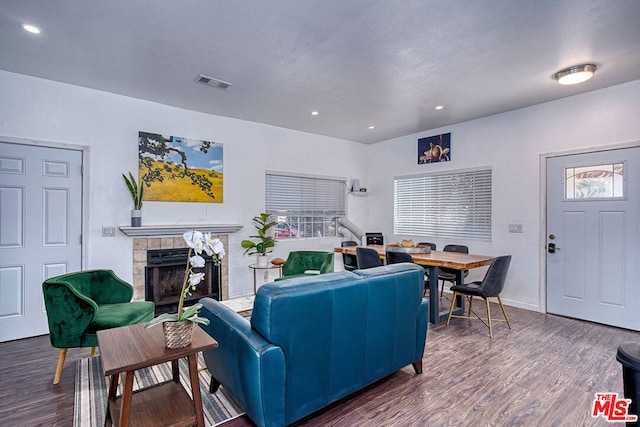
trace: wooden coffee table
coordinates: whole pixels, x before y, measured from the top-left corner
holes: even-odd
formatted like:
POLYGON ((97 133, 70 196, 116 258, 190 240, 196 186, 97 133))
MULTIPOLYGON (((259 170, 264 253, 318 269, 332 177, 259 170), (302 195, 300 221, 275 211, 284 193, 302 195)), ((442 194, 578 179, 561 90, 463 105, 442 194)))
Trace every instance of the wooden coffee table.
POLYGON ((204 427, 204 418, 198 377, 197 358, 198 352, 218 347, 218 343, 199 327, 195 328, 192 344, 183 348, 169 349, 165 347, 161 325, 148 329, 144 329, 145 323, 98 331, 97 335, 104 375, 111 377, 108 394, 108 404, 106 413, 105 426, 137 426, 156 425, 189 426, 195 425, 204 427), (158 384, 133 392, 134 371, 170 361, 172 365, 173 380, 158 384), (179 382, 178 359, 187 357, 193 400, 179 382), (116 397, 119 373, 126 373, 122 397, 116 397))

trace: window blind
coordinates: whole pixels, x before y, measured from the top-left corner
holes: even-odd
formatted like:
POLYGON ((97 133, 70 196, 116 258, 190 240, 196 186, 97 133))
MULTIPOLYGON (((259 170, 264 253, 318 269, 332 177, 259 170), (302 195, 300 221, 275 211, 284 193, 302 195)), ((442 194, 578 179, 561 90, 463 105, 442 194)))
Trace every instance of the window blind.
POLYGON ((394 233, 398 235, 410 235, 449 238, 459 240, 474 240, 491 242, 492 192, 492 170, 483 169, 406 177, 395 177, 394 182, 394 233))
POLYGON ((345 202, 346 194, 346 180, 329 178, 285 174, 273 172, 266 172, 266 212, 275 215, 295 215, 342 216, 346 214, 345 202))

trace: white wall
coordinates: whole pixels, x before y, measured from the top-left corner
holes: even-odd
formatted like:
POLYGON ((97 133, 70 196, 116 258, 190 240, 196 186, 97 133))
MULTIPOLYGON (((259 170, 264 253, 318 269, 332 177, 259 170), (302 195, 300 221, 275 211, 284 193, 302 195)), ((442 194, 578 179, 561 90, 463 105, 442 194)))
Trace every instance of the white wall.
MULTIPOLYGON (((82 268, 111 268, 125 280, 132 281, 132 239, 117 231, 117 237, 106 238, 101 236, 101 227, 129 225, 131 201, 120 173, 137 170, 138 131, 142 131, 216 141, 224 144, 224 203, 191 203, 147 202, 143 203, 143 223, 147 225, 234 223, 245 226, 239 232, 231 235, 229 245, 226 249, 229 262, 230 293, 232 297, 253 293, 253 277, 248 265, 256 260, 241 253, 240 240, 254 233, 250 218, 264 210, 264 170, 271 170, 327 176, 363 178, 367 169, 365 158, 366 146, 358 143, 315 135, 261 124, 194 112, 131 98, 6 72, 0 71, 0 137, 21 138, 39 142, 89 147, 89 194, 88 213, 89 235, 84 237, 87 255, 82 268)), ((342 239, 305 239, 294 242, 280 242, 272 255, 286 258, 289 250, 302 249, 332 250, 342 239)), ((366 198, 349 198, 349 218, 362 227, 366 227, 367 211, 366 198)))
MULTIPOLYGON (((540 270, 544 268, 542 223, 541 154, 640 141, 640 80, 491 117, 426 131, 369 146, 255 123, 188 111, 159 104, 0 71, 0 136, 89 147, 89 235, 84 238, 88 254, 83 268, 111 268, 128 281, 132 276, 132 241, 118 231, 115 238, 101 237, 101 226, 128 225, 131 200, 119 174, 137 169, 137 131, 144 131, 217 141, 224 144, 225 193, 223 204, 146 202, 143 207, 144 224, 217 223, 239 223, 245 227, 231 237, 227 250, 230 266, 230 291, 232 296, 250 294, 253 287, 252 274, 247 265, 254 260, 242 254, 239 241, 253 232, 250 218, 264 209, 264 170, 275 170, 321 175, 360 178, 361 185, 369 189, 369 197, 348 197, 349 218, 364 230, 383 232, 389 242, 417 236, 393 236, 393 176, 483 166, 493 167, 494 190, 493 240, 491 244, 434 240, 440 248, 446 243, 467 243, 473 253, 512 254, 513 259, 504 296, 507 303, 543 311, 540 270), (452 159, 450 163, 417 165, 417 138, 452 132, 452 159), (509 234, 506 228, 511 223, 524 224, 524 234, 509 234)), ((341 238, 280 242, 272 256, 285 257, 291 249, 331 249, 341 238)), ((482 277, 482 270, 471 274, 482 277)))
MULTIPOLYGON (((448 243, 468 244, 472 253, 495 255, 512 254, 513 258, 503 298, 508 304, 544 311, 544 263, 544 233, 543 198, 541 168, 542 154, 640 141, 640 80, 482 119, 430 130, 368 146, 369 171, 370 203, 369 228, 383 230, 389 243, 410 237, 419 241, 433 241, 441 248, 448 243), (393 176, 470 168, 489 165, 493 171, 493 230, 491 243, 461 242, 393 235, 393 176), (421 138, 451 131, 452 162, 425 165, 417 165, 417 139, 421 138), (508 224, 523 224, 524 232, 520 234, 508 233, 508 224)), ((469 277, 480 279, 486 270, 478 269, 469 277)))

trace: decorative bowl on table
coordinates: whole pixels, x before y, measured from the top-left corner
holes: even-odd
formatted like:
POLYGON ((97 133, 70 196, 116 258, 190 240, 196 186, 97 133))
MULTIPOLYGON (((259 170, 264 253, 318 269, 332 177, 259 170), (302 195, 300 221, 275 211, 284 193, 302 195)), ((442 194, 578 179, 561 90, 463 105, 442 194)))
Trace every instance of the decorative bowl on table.
POLYGON ((431 252, 431 248, 427 246, 428 247, 406 247, 398 245, 392 244, 388 245, 387 244, 386 250, 392 252, 416 253, 427 253, 427 254, 431 252))

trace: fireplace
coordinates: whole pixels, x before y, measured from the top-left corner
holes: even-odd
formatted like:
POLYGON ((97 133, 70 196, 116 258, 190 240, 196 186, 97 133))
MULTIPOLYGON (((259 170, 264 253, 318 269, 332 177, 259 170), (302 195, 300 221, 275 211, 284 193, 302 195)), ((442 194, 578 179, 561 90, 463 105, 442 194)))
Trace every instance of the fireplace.
MULTIPOLYGON (((176 312, 181 289, 183 284, 188 253, 188 248, 169 248, 161 249, 147 250, 147 262, 145 268, 145 300, 154 302, 156 307, 156 315, 163 313, 176 312)), ((205 257, 205 264, 203 268, 193 269, 195 273, 203 272, 205 275, 204 279, 191 294, 185 298, 185 304, 190 305, 205 297, 210 297, 220 301, 221 268, 213 263, 210 257, 205 257)))

